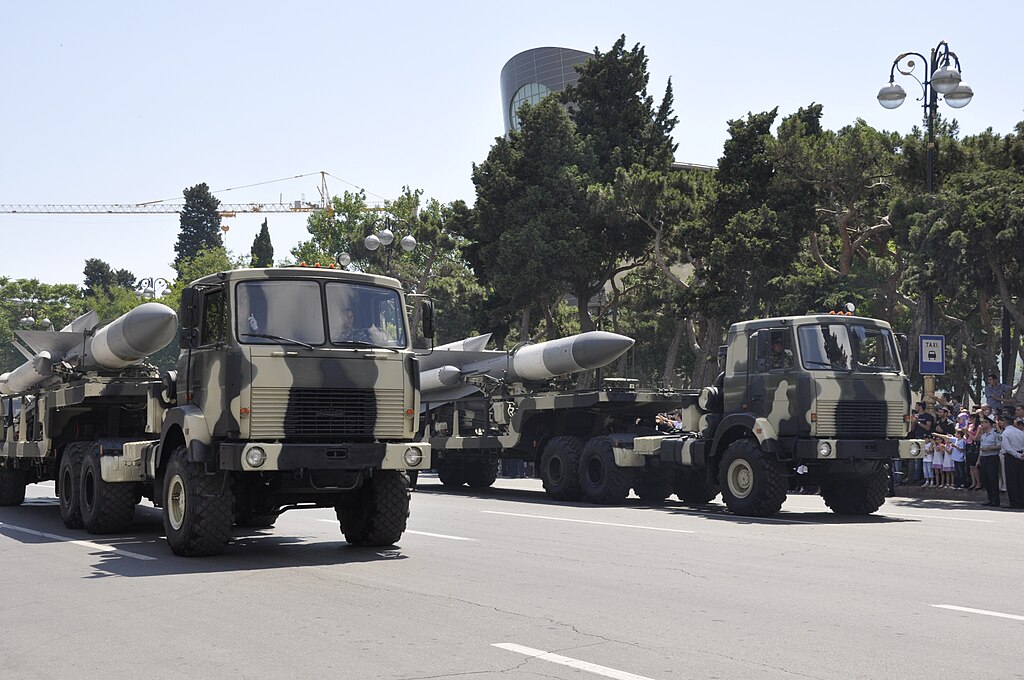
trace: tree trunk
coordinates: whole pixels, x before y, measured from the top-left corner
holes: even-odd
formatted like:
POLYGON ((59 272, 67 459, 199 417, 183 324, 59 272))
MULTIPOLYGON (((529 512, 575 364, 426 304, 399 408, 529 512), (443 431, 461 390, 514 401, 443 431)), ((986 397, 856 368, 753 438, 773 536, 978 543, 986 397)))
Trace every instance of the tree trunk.
POLYGON ((678 355, 679 349, 686 332, 686 319, 679 319, 676 324, 676 329, 667 352, 662 378, 662 382, 665 386, 672 387, 678 387, 680 379, 675 376, 675 367, 678 355))

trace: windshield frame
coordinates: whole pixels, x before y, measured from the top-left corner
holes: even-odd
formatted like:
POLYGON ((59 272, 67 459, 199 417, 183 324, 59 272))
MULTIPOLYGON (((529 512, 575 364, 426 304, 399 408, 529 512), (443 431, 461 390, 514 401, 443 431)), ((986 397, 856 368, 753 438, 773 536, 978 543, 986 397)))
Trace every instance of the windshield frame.
POLYGON ((304 278, 274 278, 241 279, 234 284, 231 321, 236 341, 241 345, 292 345, 313 348, 381 349, 398 350, 407 348, 409 333, 403 297, 399 289, 360 281, 304 278), (337 337, 338 317, 330 302, 345 296, 336 294, 340 290, 348 291, 349 296, 355 295, 362 310, 361 319, 386 318, 389 322, 383 332, 368 333, 364 339, 343 340, 337 337), (301 293, 272 296, 268 294, 286 286, 301 293), (263 308, 256 309, 254 291, 263 290, 263 308), (314 285, 317 292, 317 303, 313 304, 311 292, 314 285))
POLYGON ((854 321, 830 320, 799 324, 796 329, 797 345, 803 370, 815 372, 825 371, 864 374, 875 374, 886 373, 901 374, 903 369, 895 336, 889 328, 854 321), (878 355, 872 358, 876 363, 868 362, 861 346, 867 346, 869 340, 884 343, 877 348, 883 352, 888 363, 877 364, 878 355), (830 349, 822 339, 821 328, 828 328, 837 345, 830 349), (844 330, 842 337, 836 337, 832 328, 844 330), (841 357, 845 359, 841 362, 836 361, 841 357))

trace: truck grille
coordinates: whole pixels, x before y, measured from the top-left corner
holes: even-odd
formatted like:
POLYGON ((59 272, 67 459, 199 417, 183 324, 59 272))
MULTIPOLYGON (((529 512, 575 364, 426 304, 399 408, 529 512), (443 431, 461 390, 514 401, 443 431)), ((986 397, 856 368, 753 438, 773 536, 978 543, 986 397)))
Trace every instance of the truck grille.
POLYGON ((890 409, 885 401, 818 400, 816 436, 847 438, 869 438, 902 437, 907 433, 901 409, 890 409))
POLYGON ((346 439, 365 440, 399 437, 403 434, 403 390, 295 388, 252 388, 250 437, 299 440, 331 440, 346 439))

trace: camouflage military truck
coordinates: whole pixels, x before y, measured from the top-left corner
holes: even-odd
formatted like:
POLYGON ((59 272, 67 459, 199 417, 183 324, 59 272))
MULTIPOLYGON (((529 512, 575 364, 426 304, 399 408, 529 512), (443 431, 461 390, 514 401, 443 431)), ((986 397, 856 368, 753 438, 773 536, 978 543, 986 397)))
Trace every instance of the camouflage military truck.
MULTIPOLYGON (((404 533, 409 509, 408 471, 430 467, 430 445, 415 441, 419 415, 418 376, 403 292, 396 279, 320 268, 272 268, 227 271, 194 281, 182 294, 179 365, 162 376, 137 355, 146 322, 166 317, 157 304, 133 323, 113 323, 99 330, 64 329, 84 340, 78 349, 65 350, 58 338, 31 338, 52 348, 1 378, 4 420, 0 441, 0 506, 21 504, 27 483, 55 478, 64 525, 99 534, 129 529, 136 505, 144 495, 162 509, 168 545, 178 555, 206 555, 221 552, 231 538, 232 526, 268 527, 287 509, 333 506, 346 540, 357 545, 391 545, 404 533), (103 361, 103 349, 121 359, 103 361)), ((424 308, 424 335, 432 335, 429 303, 424 308)))
POLYGON ((921 457, 924 442, 907 439, 910 423, 910 389, 900 361, 899 340, 884 321, 832 314, 747 321, 733 325, 719 354, 725 368, 713 387, 672 393, 637 390, 635 381, 620 379, 596 390, 564 391, 511 386, 433 410, 427 418, 427 431, 442 484, 484 487, 494 483, 497 459, 509 456, 534 461, 549 497, 611 504, 623 501, 632 489, 642 500, 658 504, 674 493, 684 503, 704 505, 721 493, 730 512, 752 516, 768 516, 778 512, 790 490, 817 486, 829 507, 837 513, 870 514, 883 505, 887 488, 887 466, 892 459, 921 457), (657 431, 655 415, 679 409, 680 430, 669 433, 657 431))
POLYGON ((634 483, 643 491, 643 476, 636 476, 633 469, 616 466, 611 454, 609 432, 631 437, 657 434, 655 421, 658 414, 676 407, 681 399, 678 392, 637 389, 637 381, 629 379, 606 379, 599 389, 553 389, 551 385, 492 383, 500 388, 485 395, 458 400, 429 411, 426 418, 426 436, 434 453, 434 461, 441 483, 452 488, 467 484, 472 488, 490 487, 496 479, 499 459, 518 459, 534 463, 548 496, 556 500, 610 503, 624 500, 634 483))
POLYGON ((818 487, 827 505, 836 513, 871 514, 883 504, 888 487, 888 464, 894 458, 915 458, 922 455, 923 441, 907 439, 911 422, 910 386, 901 366, 901 341, 885 321, 840 314, 765 319, 734 324, 720 353, 725 367, 715 386, 683 394, 681 433, 646 437, 614 437, 611 444, 617 463, 647 470, 664 469, 661 487, 666 498, 670 487, 684 502, 708 502, 721 490, 724 502, 733 513, 751 516, 769 516, 779 511, 789 491, 801 487, 818 487))

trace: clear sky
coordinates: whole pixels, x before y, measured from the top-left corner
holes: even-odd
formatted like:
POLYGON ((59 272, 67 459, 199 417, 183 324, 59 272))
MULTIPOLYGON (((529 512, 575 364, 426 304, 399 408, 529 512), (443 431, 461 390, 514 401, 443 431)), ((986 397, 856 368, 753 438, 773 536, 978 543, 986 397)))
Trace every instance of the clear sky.
MULTIPOLYGON (((470 165, 484 159, 495 137, 503 134, 499 73, 516 53, 542 45, 606 51, 620 35, 647 48, 652 93, 658 101, 670 77, 675 91, 677 160, 712 165, 720 155, 728 120, 779 106, 780 117, 814 101, 824 105, 824 125, 835 130, 860 118, 881 129, 907 131, 922 120, 918 86, 908 77, 899 80, 910 96, 899 110, 886 111, 874 100, 899 52, 925 53, 944 39, 960 57, 965 80, 975 89, 975 101, 955 114, 964 135, 990 128, 1003 135, 1024 118, 1024 69, 1020 50, 1024 11, 1019 0, 963 2, 733 2, 558 0, 390 2, 319 1, 29 2, 2 1, 0 9, 0 204, 132 203, 181 197, 182 189, 204 181, 215 191, 325 170, 331 194, 362 186, 371 201, 396 197, 406 184, 442 201, 474 200, 470 165)), ((70 216, 0 214, 0 276, 81 284, 84 260, 94 256, 143 276, 171 277, 178 215, 70 216)), ((216 194, 224 202, 318 200, 319 175, 216 194)), ((306 237, 305 216, 268 216, 277 260, 306 237)), ((241 215, 227 220, 226 246, 237 254, 248 253, 263 216, 241 215)))

